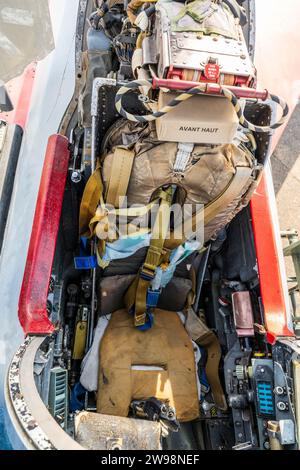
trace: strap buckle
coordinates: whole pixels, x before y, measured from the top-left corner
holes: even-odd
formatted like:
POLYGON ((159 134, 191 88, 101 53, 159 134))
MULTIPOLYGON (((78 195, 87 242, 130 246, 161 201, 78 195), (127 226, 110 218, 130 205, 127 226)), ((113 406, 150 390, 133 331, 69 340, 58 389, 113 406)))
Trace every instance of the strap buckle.
POLYGON ((151 269, 144 266, 141 271, 140 274, 140 278, 146 281, 150 281, 149 282, 153 280, 155 276, 155 272, 156 270, 151 269))
POLYGON ((136 315, 135 316, 135 326, 138 327, 145 325, 146 319, 146 313, 142 313, 144 314, 136 315))
POLYGON ((82 256, 78 257, 75 257, 74 260, 75 269, 78 270, 87 270, 94 269, 98 267, 97 257, 95 256, 82 256))
POLYGON ((186 169, 189 160, 192 152, 194 148, 194 144, 192 143, 179 143, 178 145, 178 149, 175 162, 173 168, 175 173, 184 173, 186 169))
POLYGON ((159 300, 160 295, 162 291, 162 289, 161 288, 157 290, 153 290, 149 288, 147 294, 147 308, 156 308, 159 300))
POLYGON ((154 318, 152 313, 151 313, 149 309, 142 315, 137 315, 135 318, 135 327, 136 327, 141 331, 146 331, 152 328, 154 322, 154 318))

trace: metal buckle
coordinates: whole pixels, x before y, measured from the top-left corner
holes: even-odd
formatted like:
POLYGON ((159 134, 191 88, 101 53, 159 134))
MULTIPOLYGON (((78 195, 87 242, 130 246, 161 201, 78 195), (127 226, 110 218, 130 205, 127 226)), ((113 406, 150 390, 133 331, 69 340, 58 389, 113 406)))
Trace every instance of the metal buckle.
POLYGON ((135 325, 136 327, 143 326, 145 324, 146 318, 146 313, 144 313, 140 315, 135 315, 135 325))
POLYGON ((148 281, 152 281, 154 279, 155 275, 155 269, 154 271, 147 268, 143 268, 141 271, 140 276, 141 279, 148 281))
POLYGON ((78 257, 75 257, 74 260, 75 269, 78 270, 88 270, 97 268, 98 265, 97 258, 96 256, 82 256, 78 257))
POLYGON ((160 289, 156 290, 148 289, 147 296, 147 307, 150 308, 156 308, 158 303, 159 297, 162 291, 161 287, 160 289))

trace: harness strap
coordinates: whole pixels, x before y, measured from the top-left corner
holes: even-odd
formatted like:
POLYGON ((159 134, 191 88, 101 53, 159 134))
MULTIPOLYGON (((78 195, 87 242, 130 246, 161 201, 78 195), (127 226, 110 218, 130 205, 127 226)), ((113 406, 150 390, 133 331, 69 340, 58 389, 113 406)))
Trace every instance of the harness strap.
POLYGON ((242 196, 246 185, 249 185, 249 181, 252 175, 253 169, 249 167, 236 167, 236 172, 228 186, 225 189, 216 199, 209 203, 205 206, 204 215, 204 221, 205 225, 211 222, 220 212, 224 208, 231 204, 237 196, 242 196))
POLYGON ((161 201, 154 225, 150 244, 145 261, 140 272, 132 286, 127 292, 125 296, 125 302, 130 311, 134 306, 135 314, 135 326, 139 327, 145 324, 147 308, 147 295, 150 284, 154 278, 157 267, 160 265, 161 259, 164 249, 164 244, 169 230, 170 214, 173 191, 171 185, 166 191, 162 190, 159 196, 161 201))
MULTIPOLYGON (((97 214, 99 203, 104 208, 103 193, 104 187, 102 179, 100 165, 98 165, 96 169, 87 182, 83 195, 80 208, 79 227, 80 235, 90 238, 94 235, 95 223, 103 219, 103 214, 97 214)), ((119 207, 119 203, 122 202, 122 197, 126 196, 135 155, 134 152, 122 147, 116 147, 114 154, 111 175, 107 190, 106 201, 115 207, 119 207)), ((140 216, 135 214, 132 216, 140 216)), ((119 215, 124 215, 120 213, 119 215)))
POLYGON ((188 163, 195 145, 192 143, 178 143, 178 148, 176 158, 173 167, 174 172, 177 173, 183 173, 186 169, 188 163))
POLYGON ((105 199, 106 203, 118 208, 118 207, 122 207, 127 191, 134 161, 135 154, 134 151, 128 149, 123 147, 116 147, 114 151, 113 161, 112 165, 110 178, 105 199))
POLYGON ((129 19, 132 24, 135 24, 135 22, 137 15, 136 13, 139 8, 145 3, 155 3, 158 1, 156 0, 131 0, 127 7, 127 15, 129 19))
POLYGON ((215 404, 222 410, 227 410, 227 404, 219 377, 219 372, 218 372, 220 360, 222 355, 219 342, 216 336, 196 314, 191 307, 187 311, 185 327, 191 338, 199 345, 205 348, 207 352, 206 373, 208 381, 210 385, 215 404))
POLYGON ((232 203, 237 196, 242 194, 245 187, 249 182, 253 170, 249 167, 236 167, 236 172, 222 193, 216 198, 198 211, 189 219, 185 221, 184 230, 184 236, 180 239, 178 238, 174 239, 174 232, 170 233, 170 239, 167 239, 165 243, 165 248, 172 250, 183 244, 187 240, 195 233, 198 224, 204 216, 204 224, 207 225, 219 214, 222 209, 232 203))
MULTIPOLYGON (((138 115, 134 115, 126 111, 123 107, 122 102, 125 94, 132 90, 142 87, 151 88, 153 83, 153 79, 142 79, 130 82, 125 85, 120 87, 116 95, 115 101, 116 109, 120 115, 131 121, 141 123, 154 121, 159 118, 165 115, 183 102, 193 97, 193 96, 206 93, 207 85, 202 83, 184 92, 177 95, 167 105, 151 114, 147 114, 142 116, 138 115)), ((245 117, 238 98, 227 88, 221 85, 220 94, 230 101, 234 108, 240 123, 243 127, 253 132, 258 133, 262 132, 269 133, 274 129, 276 129, 283 125, 286 121, 289 113, 289 108, 283 99, 270 93, 267 98, 279 105, 282 109, 282 115, 278 122, 265 126, 258 126, 248 121, 245 117)))
MULTIPOLYGON (((207 225, 217 216, 221 209, 232 202, 238 194, 241 194, 249 179, 251 177, 252 169, 248 167, 237 167, 235 174, 221 195, 194 214, 189 220, 185 221, 185 230, 184 237, 175 239, 173 231, 170 234, 170 238, 165 241, 165 248, 172 250, 176 248, 186 241, 195 231, 199 217, 203 217, 204 210, 204 223, 207 225)), ((96 170, 91 176, 88 181, 85 188, 81 203, 79 224, 80 230, 80 235, 90 238, 94 235, 96 226, 99 221, 103 219, 103 214, 98 211, 99 201, 103 208, 105 207, 102 197, 103 187, 100 168, 99 165, 96 170)), ((117 209, 114 211, 115 215, 133 217, 141 217, 151 210, 154 205, 159 201, 157 199, 146 206, 142 207, 125 209, 117 209)))
MULTIPOLYGON (((185 230, 184 237, 180 239, 174 237, 174 232, 170 233, 171 237, 168 239, 162 237, 157 231, 159 216, 157 216, 152 239, 145 262, 142 269, 127 291, 124 298, 125 304, 129 312, 135 305, 135 323, 137 327, 145 323, 147 306, 146 304, 147 294, 150 284, 154 277, 156 268, 160 266, 164 250, 172 250, 183 244, 194 233, 199 217, 204 217, 204 223, 207 224, 213 220, 220 212, 223 208, 230 204, 238 195, 243 193, 243 190, 248 183, 253 169, 246 167, 237 167, 235 174, 221 195, 218 196, 215 200, 208 204, 194 215, 188 222, 188 228, 185 223, 185 230)), ((162 220, 166 230, 169 224, 170 212, 170 206, 164 213, 162 220)))
MULTIPOLYGON (((133 217, 140 218, 150 212, 155 205, 159 203, 159 197, 147 205, 145 206, 120 209, 108 209, 104 203, 97 208, 96 213, 90 221, 89 226, 90 237, 96 234, 99 239, 105 239, 109 240, 105 234, 112 230, 114 233, 114 238, 110 241, 115 241, 118 237, 117 227, 115 223, 115 219, 117 216, 129 218, 133 217)), ((138 234, 149 233, 149 228, 141 228, 137 229, 136 225, 132 223, 128 223, 127 225, 124 224, 119 226, 123 236, 130 236, 134 237, 138 234)))
MULTIPOLYGON (((168 239, 166 239, 170 218, 170 210, 172 195, 172 190, 171 186, 167 191, 162 191, 159 197, 161 203, 154 226, 150 245, 145 262, 140 272, 135 281, 128 290, 125 296, 125 304, 130 311, 135 305, 135 322, 136 326, 143 325, 146 319, 147 301, 147 293, 151 282, 155 275, 155 271, 160 264, 164 250, 173 250, 182 244, 194 233, 199 217, 204 217, 204 223, 207 224, 215 218, 225 206, 229 205, 243 190, 251 177, 252 169, 247 167, 237 167, 236 172, 232 179, 222 194, 191 217, 191 219, 185 223, 185 230, 184 237, 180 239, 174 238, 174 234, 168 239)), ((101 177, 100 167, 98 167, 87 183, 81 203, 80 214, 80 234, 89 237, 94 235, 97 224, 103 217, 103 213, 95 215, 99 204, 105 207, 102 197, 103 185, 101 177)), ((150 210, 157 199, 144 208, 120 209, 116 209, 116 214, 125 215, 139 216, 142 212, 150 210)), ((105 250, 102 240, 101 253, 105 250)))
MULTIPOLYGON (((189 272, 189 276, 192 286, 191 284, 191 289, 188 294, 186 300, 185 309, 186 311, 194 304, 197 292, 197 277, 195 269, 193 265, 192 264, 189 272)), ((199 254, 204 253, 207 249, 208 248, 202 247, 198 252, 199 254)))
POLYGON ((89 238, 93 235, 90 231, 89 226, 91 221, 95 215, 98 206, 102 196, 103 188, 103 184, 101 175, 100 166, 98 166, 95 171, 91 176, 88 181, 85 187, 80 207, 79 224, 79 232, 81 236, 89 238))

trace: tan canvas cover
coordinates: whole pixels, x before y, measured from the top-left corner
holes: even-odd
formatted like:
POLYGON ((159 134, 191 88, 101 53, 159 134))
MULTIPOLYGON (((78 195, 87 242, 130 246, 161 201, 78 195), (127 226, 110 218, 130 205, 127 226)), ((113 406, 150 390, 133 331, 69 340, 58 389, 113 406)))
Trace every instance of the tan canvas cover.
MULTIPOLYGON (((212 144, 216 145, 232 143, 236 134, 239 123, 237 115, 234 108, 227 98, 206 96, 194 96, 188 100, 184 101, 169 112, 155 121, 158 139, 162 141, 187 143, 212 144)), ((174 93, 163 93, 162 91, 159 95, 158 108, 162 109, 169 104, 171 100, 177 98, 178 94, 174 93)))
MULTIPOLYGON (((151 201, 156 190, 164 185, 176 184, 180 189, 181 204, 207 204, 217 198, 229 184, 235 173, 237 167, 254 168, 254 159, 250 152, 233 144, 215 146, 195 144, 189 163, 184 173, 178 173, 174 171, 174 164, 178 149, 178 144, 170 142, 158 142, 154 126, 148 124, 143 126, 139 124, 124 121, 115 126, 107 139, 105 146, 107 150, 104 154, 102 160, 102 176, 105 187, 109 182, 115 147, 119 145, 127 145, 134 149, 135 157, 127 193, 129 207, 135 204, 147 205, 151 201)), ((205 227, 205 240, 209 240, 234 217, 239 210, 247 204, 256 186, 257 173, 253 172, 253 176, 249 180, 242 194, 237 194, 232 204, 223 208, 217 217, 205 227)))
POLYGON ((155 324, 147 333, 135 328, 130 314, 125 310, 120 310, 112 314, 110 322, 106 330, 100 346, 100 363, 97 411, 103 414, 127 417, 131 401, 153 397, 166 401, 176 410, 177 418, 183 422, 194 420, 199 416, 199 407, 196 377, 196 368, 192 343, 180 319, 176 313, 157 309, 155 313, 155 324), (133 366, 146 366, 159 367, 159 370, 136 370, 133 366))

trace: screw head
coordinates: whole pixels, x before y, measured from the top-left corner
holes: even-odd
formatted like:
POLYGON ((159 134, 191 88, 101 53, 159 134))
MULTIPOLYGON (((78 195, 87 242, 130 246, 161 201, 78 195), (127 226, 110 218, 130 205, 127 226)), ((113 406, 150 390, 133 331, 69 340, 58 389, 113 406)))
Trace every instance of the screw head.
POLYGON ((270 449, 270 445, 269 441, 265 441, 263 445, 266 450, 269 450, 270 449))
POLYGON ((73 171, 71 177, 72 182, 75 183, 79 183, 81 180, 81 175, 79 171, 73 171))
POLYGON ((285 403, 281 401, 277 403, 277 407, 279 411, 285 411, 287 410, 287 406, 286 403, 285 403))
POLYGON ((283 387, 279 386, 275 387, 275 393, 280 396, 281 395, 285 394, 284 393, 284 391, 283 387))

